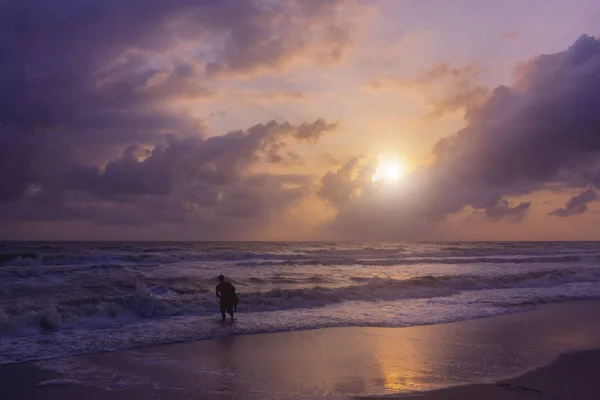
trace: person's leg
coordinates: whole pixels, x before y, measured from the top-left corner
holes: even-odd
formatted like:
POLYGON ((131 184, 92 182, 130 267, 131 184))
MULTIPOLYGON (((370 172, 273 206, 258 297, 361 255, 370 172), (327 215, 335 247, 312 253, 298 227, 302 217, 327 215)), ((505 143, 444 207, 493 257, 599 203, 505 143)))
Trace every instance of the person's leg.
POLYGON ((220 303, 220 310, 222 318, 222 320, 225 320, 226 318, 226 306, 222 300, 220 303))
POLYGON ((231 318, 232 321, 233 319, 233 305, 231 304, 229 304, 227 308, 227 311, 231 318))

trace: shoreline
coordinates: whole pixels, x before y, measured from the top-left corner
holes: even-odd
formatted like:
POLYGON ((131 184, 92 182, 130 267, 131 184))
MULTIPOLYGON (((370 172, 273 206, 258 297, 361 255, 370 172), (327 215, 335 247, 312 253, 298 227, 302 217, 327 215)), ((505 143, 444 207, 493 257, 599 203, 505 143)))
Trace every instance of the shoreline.
POLYGON ((431 391, 400 395, 380 396, 356 396, 351 398, 355 400, 374 400, 378 399, 399 400, 447 400, 470 399, 503 400, 522 399, 524 395, 535 395, 535 399, 557 400, 562 399, 594 400, 600 398, 600 386, 597 382, 597 378, 600 371, 600 349, 582 350, 560 354, 555 360, 550 363, 509 379, 504 379, 494 383, 461 385, 431 391))
MULTIPOLYGON (((7 399, 35 398, 46 396, 49 400, 86 398, 92 400, 107 398, 128 400, 132 398, 193 399, 202 400, 215 399, 306 399, 375 398, 385 396, 393 398, 446 399, 473 386, 485 391, 502 389, 503 395, 523 395, 517 391, 496 387, 498 382, 519 382, 522 377, 561 361, 561 354, 583 352, 594 361, 585 362, 600 365, 600 351, 583 351, 600 348, 600 301, 579 302, 543 305, 533 311, 445 324, 398 328, 336 328, 236 336, 195 342, 169 344, 112 353, 95 354, 0 366, 0 392, 8 394, 7 399)), ((528 383, 520 386, 538 389, 528 383)), ((579 365, 577 359, 568 363, 579 365)))

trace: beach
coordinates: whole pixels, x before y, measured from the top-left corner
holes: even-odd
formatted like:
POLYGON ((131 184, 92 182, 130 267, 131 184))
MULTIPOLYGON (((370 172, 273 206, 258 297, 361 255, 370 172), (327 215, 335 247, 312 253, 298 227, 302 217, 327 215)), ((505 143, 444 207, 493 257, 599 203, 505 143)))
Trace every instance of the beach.
POLYGON ((453 323, 403 328, 350 327, 249 335, 235 335, 235 322, 230 325, 231 336, 217 339, 141 348, 126 351, 61 358, 0 366, 0 391, 5 399, 146 399, 318 399, 369 398, 381 396, 409 396, 420 399, 449 399, 472 398, 503 399, 533 398, 546 399, 598 399, 600 391, 597 377, 600 370, 600 345, 600 301, 586 301, 538 306, 534 311, 453 323))
POLYGON ((223 400, 496 399, 600 400, 600 47, 600 0, 497 1, 301 0, 0 0, 0 196, 0 400, 223 400))
POLYGON ((556 361, 547 366, 515 378, 493 384, 487 384, 481 385, 473 384, 409 396, 396 397, 404 399, 435 400, 481 399, 494 400, 505 400, 530 398, 551 400, 574 399, 583 400, 600 398, 600 385, 597 380, 598 372, 598 365, 600 361, 600 351, 583 351, 560 356, 556 361))

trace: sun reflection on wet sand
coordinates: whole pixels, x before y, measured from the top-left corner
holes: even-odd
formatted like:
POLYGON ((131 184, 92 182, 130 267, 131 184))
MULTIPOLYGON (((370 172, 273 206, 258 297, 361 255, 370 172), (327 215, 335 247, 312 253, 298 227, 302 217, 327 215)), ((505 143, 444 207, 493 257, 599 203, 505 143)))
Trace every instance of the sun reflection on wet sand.
POLYGON ((421 382, 417 378, 416 374, 410 370, 400 370, 396 368, 389 368, 391 369, 382 371, 385 378, 385 388, 392 393, 401 393, 421 391, 425 389, 421 382))

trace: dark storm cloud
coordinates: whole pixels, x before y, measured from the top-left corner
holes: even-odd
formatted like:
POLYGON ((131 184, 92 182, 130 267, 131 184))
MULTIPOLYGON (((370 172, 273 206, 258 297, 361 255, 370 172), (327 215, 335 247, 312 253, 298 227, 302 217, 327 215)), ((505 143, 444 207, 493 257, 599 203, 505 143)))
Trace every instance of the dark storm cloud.
POLYGON ((341 1, 320 0, 307 2, 294 0, 272 3, 256 0, 137 0, 123 1, 115 0, 95 1, 61 0, 49 2, 42 0, 9 0, 0 5, 0 51, 2 58, 0 65, 0 114, 3 122, 29 131, 58 127, 101 111, 130 109, 165 101, 172 98, 208 96, 212 92, 205 77, 207 70, 216 69, 226 72, 248 72, 260 69, 277 69, 300 57, 310 57, 311 46, 316 45, 326 54, 343 54, 351 44, 351 25, 337 15, 343 10, 341 1), (331 32, 349 32, 340 36, 331 32))
POLYGON ((567 202, 563 208, 559 208, 551 212, 550 215, 561 217, 567 217, 577 215, 585 213, 588 209, 586 204, 597 199, 598 195, 596 191, 590 188, 584 192, 578 195, 574 196, 567 202))
POLYGON ((521 69, 521 76, 515 87, 500 87, 495 89, 486 104, 476 113, 470 115, 467 127, 454 136, 442 140, 435 146, 436 167, 452 170, 460 180, 501 186, 509 189, 526 182, 541 184, 559 179, 559 173, 563 171, 574 171, 582 166, 595 164, 600 150, 600 115, 597 111, 600 104, 600 40, 587 36, 582 36, 568 50, 556 54, 540 56, 521 69))
POLYGON ((56 138, 51 135, 45 134, 37 136, 28 135, 21 132, 13 132, 2 131, 0 146, 0 201, 17 200, 25 195, 29 185, 36 183, 43 179, 58 176, 60 172, 71 165, 70 159, 74 157, 68 145, 60 137, 56 138))
POLYGON ((322 120, 296 125, 274 121, 209 139, 204 121, 176 111, 171 102, 211 97, 226 82, 222 78, 240 74, 255 74, 279 70, 301 59, 321 64, 338 61, 352 45, 353 29, 350 3, 339 0, 288 0, 276 2, 257 0, 89 0, 11 0, 0 2, 0 217, 14 221, 89 220, 99 223, 136 223, 202 221, 205 225, 235 228, 235 224, 219 224, 219 218, 262 216, 261 201, 277 210, 301 197, 310 181, 267 175, 257 179, 249 169, 260 162, 277 163, 279 167, 302 161, 302 156, 287 148, 288 141, 314 141, 337 127, 322 120))
POLYGON ((490 99, 478 113, 471 116, 469 126, 454 136, 440 141, 435 150, 439 163, 448 165, 464 177, 476 178, 490 184, 508 186, 523 180, 545 182, 554 179, 561 170, 596 157, 600 147, 600 115, 597 111, 600 104, 600 40, 587 36, 582 36, 565 52, 539 57, 529 64, 518 88, 500 87, 495 89, 490 99))
MULTIPOLYGON (((386 202, 395 206, 386 208, 387 217, 376 218, 381 209, 383 194, 366 196, 351 202, 347 200, 350 189, 357 190, 346 177, 359 172, 360 166, 354 171, 341 170, 327 174, 323 179, 321 193, 338 207, 339 215, 333 226, 343 227, 337 232, 353 232, 349 227, 355 221, 365 232, 369 223, 378 224, 381 231, 387 230, 391 239, 411 232, 395 227, 416 227, 419 222, 442 220, 446 215, 457 212, 467 206, 484 210, 487 217, 493 219, 505 218, 515 220, 520 220, 532 205, 527 201, 512 207, 504 196, 525 195, 548 185, 578 186, 597 183, 597 166, 600 159, 600 48, 600 40, 583 35, 569 49, 560 53, 540 56, 518 69, 519 76, 514 87, 501 86, 493 90, 486 102, 467 114, 467 126, 455 135, 439 141, 434 148, 435 162, 411 174, 402 192, 386 202)), ((570 201, 566 208, 555 211, 553 215, 570 215, 585 212, 587 203, 595 192, 589 191, 570 201)))
MULTIPOLYGON (((128 146, 121 156, 102 167, 81 165, 52 155, 66 153, 49 152, 49 160, 41 156, 47 153, 32 154, 30 158, 41 164, 30 170, 17 170, 12 174, 2 175, 2 184, 12 190, 3 192, 5 203, 0 206, 0 218, 9 221, 91 221, 100 224, 149 226, 155 224, 199 224, 190 228, 190 232, 222 238, 260 228, 268 219, 304 197, 312 185, 310 176, 298 175, 277 175, 252 172, 252 167, 269 161, 270 157, 286 151, 281 144, 287 141, 314 141, 326 133, 335 130, 337 125, 320 120, 311 123, 293 124, 272 122, 210 138, 167 136, 164 144, 149 149, 136 146, 128 146), (248 221, 237 225, 223 220, 244 219, 248 221)), ((31 135, 20 135, 24 143, 38 138, 31 135)), ((12 159, 6 156, 1 162, 12 159)))
POLYGON ((65 0, 56 2, 26 0, 6 2, 0 15, 0 48, 3 58, 0 68, 0 85, 3 95, 0 99, 0 112, 5 123, 29 130, 59 127, 88 112, 94 112, 106 108, 124 108, 133 103, 147 100, 134 92, 153 72, 148 68, 144 71, 146 57, 141 51, 156 48, 149 36, 160 36, 150 33, 165 19, 172 15, 169 9, 165 9, 163 15, 151 1, 142 13, 134 2, 86 2, 65 0), (140 49, 136 54, 126 55, 125 51, 130 47, 140 49), (138 18, 132 19, 138 11, 138 18))
POLYGON ((336 129, 337 124, 329 124, 323 120, 318 120, 312 123, 303 123, 298 126, 272 121, 266 124, 258 124, 245 131, 234 131, 221 136, 215 136, 205 139, 198 137, 179 138, 170 136, 166 145, 147 150, 135 147, 128 147, 122 157, 108 163, 102 172, 98 167, 75 169, 68 177, 73 189, 90 191, 99 195, 122 194, 170 194, 173 185, 200 182, 211 185, 230 185, 241 179, 248 167, 262 159, 283 158, 279 151, 284 148, 283 142, 288 136, 300 140, 316 140, 324 134, 336 129))

